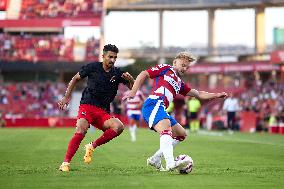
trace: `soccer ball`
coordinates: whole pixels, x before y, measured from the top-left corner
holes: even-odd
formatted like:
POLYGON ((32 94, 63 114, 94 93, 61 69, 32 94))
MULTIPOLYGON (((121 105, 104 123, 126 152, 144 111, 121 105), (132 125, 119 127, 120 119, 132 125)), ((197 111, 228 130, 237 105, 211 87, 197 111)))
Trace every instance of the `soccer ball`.
POLYGON ((186 155, 180 155, 176 157, 175 160, 176 161, 180 160, 184 160, 184 159, 188 160, 189 163, 185 166, 179 169, 178 170, 180 174, 187 174, 191 172, 193 168, 194 163, 193 162, 192 158, 190 156, 186 155))

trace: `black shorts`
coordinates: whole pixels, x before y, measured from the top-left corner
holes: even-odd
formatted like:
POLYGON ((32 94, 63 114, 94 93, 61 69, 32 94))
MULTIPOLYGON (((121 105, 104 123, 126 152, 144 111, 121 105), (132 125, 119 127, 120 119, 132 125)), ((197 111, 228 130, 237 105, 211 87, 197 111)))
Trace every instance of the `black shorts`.
POLYGON ((193 119, 197 119, 198 117, 198 116, 197 112, 190 112, 190 117, 188 118, 193 119))

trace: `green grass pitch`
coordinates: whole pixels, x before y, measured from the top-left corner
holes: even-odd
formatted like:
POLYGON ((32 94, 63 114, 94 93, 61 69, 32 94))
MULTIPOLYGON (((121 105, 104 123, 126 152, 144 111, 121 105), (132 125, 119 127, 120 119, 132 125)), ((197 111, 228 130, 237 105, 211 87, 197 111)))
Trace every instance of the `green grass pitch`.
POLYGON ((0 129, 0 189, 45 188, 63 188, 68 189, 72 188, 107 189, 129 189, 149 188, 158 189, 187 188, 192 189, 196 188, 200 189, 205 188, 215 189, 232 188, 240 189, 247 188, 261 188, 265 189, 274 188, 283 188, 284 184, 284 135, 250 134, 236 133, 232 135, 225 133, 214 133, 192 134, 182 143, 177 146, 174 152, 176 156, 180 154, 188 154, 193 158, 195 165, 192 173, 185 175, 181 175, 176 172, 159 172, 150 167, 146 167, 146 158, 153 153, 159 147, 159 135, 147 129, 138 129, 137 143, 131 143, 127 129, 120 137, 96 149, 94 153, 94 161, 89 165, 85 165, 82 160, 84 153, 83 146, 100 135, 102 131, 89 132, 80 147, 71 164, 71 172, 65 173, 57 170, 64 157, 68 142, 75 129, 0 129))

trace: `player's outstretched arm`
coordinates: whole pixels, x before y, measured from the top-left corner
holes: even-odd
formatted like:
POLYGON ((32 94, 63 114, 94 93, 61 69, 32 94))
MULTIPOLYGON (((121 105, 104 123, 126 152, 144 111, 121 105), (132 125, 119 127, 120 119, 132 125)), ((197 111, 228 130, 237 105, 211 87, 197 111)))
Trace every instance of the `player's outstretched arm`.
POLYGON ((211 93, 204 91, 197 91, 196 89, 192 89, 188 92, 187 96, 190 96, 195 97, 200 100, 212 100, 218 98, 226 98, 228 96, 227 93, 223 92, 219 93, 211 93))
POLYGON ((142 71, 137 77, 135 81, 131 90, 127 92, 126 93, 124 97, 122 99, 123 101, 129 98, 131 98, 135 97, 136 94, 138 90, 141 86, 143 83, 145 79, 150 77, 149 73, 146 71, 142 71))
POLYGON ((66 104, 67 105, 68 105, 72 92, 76 84, 80 79, 81 81, 81 78, 79 72, 70 80, 70 81, 67 87, 65 94, 61 100, 59 100, 58 104, 60 109, 62 109, 63 110, 66 104))

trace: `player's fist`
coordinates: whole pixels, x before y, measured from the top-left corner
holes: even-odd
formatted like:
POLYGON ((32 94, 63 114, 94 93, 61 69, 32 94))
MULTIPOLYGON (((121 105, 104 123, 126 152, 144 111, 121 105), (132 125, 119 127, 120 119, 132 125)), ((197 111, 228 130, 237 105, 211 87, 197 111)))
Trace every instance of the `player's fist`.
POLYGON ((127 72, 126 72, 124 73, 123 73, 121 77, 128 81, 134 81, 133 77, 127 72))
POLYGON ((61 100, 58 101, 58 105, 61 110, 63 110, 65 106, 67 106, 69 103, 70 98, 68 98, 64 96, 61 100))
POLYGON ((225 92, 221 92, 223 93, 218 93, 217 96, 217 98, 224 98, 228 97, 228 94, 225 92))

